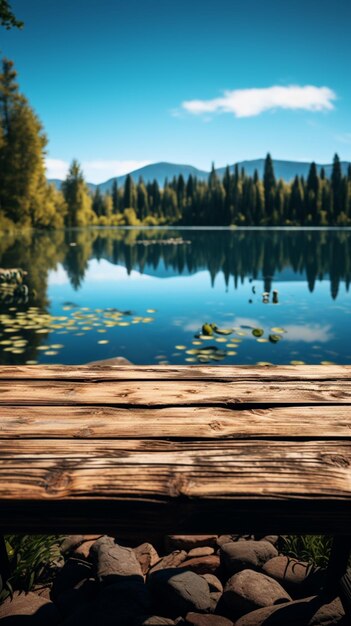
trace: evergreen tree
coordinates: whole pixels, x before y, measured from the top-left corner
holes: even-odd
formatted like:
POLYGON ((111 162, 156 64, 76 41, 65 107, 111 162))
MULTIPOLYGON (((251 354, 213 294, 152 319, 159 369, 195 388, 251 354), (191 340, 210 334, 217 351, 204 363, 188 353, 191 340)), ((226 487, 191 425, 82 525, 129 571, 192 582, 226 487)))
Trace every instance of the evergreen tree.
POLYGON ((23 27, 23 22, 17 19, 14 14, 8 1, 9 0, 0 0, 0 25, 4 26, 8 30, 12 28, 12 27, 21 28, 23 27))
POLYGON ((113 182, 112 189, 112 201, 113 213, 117 215, 119 208, 119 202, 118 183, 116 177, 113 182))
POLYGON ((134 182, 130 174, 129 173, 126 177, 124 187, 124 208, 136 208, 136 191, 134 182))
POLYGON ((73 160, 66 178, 62 185, 62 189, 67 207, 66 226, 73 227, 82 226, 94 222, 94 213, 92 209, 92 200, 85 182, 84 177, 79 164, 77 160, 73 160))
POLYGON ((331 184, 333 199, 333 206, 334 220, 336 221, 342 209, 342 173, 340 160, 338 155, 336 154, 334 155, 333 164, 331 178, 331 184))
POLYGON ((145 185, 141 177, 138 182, 137 191, 137 216, 140 220, 144 220, 148 216, 149 212, 148 193, 145 185))
POLYGON ((265 211, 269 224, 273 218, 274 208, 274 194, 276 183, 274 172, 273 162, 271 157, 269 153, 268 153, 265 160, 264 167, 264 174, 263 181, 264 185, 265 203, 265 211))
MULTIPOLYGON (((24 96, 19 93, 14 67, 12 62, 5 59, 2 65, 2 71, 0 75, 0 210, 4 215, 15 223, 30 224, 37 226, 54 226, 62 223, 62 213, 57 215, 57 220, 52 208, 53 194, 49 190, 46 180, 44 163, 45 149, 47 141, 40 122, 24 96), (47 211, 45 216, 45 207, 48 201, 47 211)), ((60 205, 59 197, 55 197, 60 205)))

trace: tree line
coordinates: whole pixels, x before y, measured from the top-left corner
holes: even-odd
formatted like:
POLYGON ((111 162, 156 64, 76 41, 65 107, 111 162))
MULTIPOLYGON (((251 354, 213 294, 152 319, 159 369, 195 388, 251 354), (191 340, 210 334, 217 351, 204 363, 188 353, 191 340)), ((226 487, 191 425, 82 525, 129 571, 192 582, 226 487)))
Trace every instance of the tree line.
POLYGON ((157 181, 145 182, 140 178, 136 183, 129 174, 120 188, 115 178, 108 193, 102 193, 98 186, 93 194, 89 190, 79 163, 74 159, 60 190, 47 182, 45 174, 45 154, 47 139, 40 121, 27 100, 19 91, 14 67, 11 61, 4 59, 0 76, 0 228, 5 229, 17 225, 41 228, 79 227, 89 225, 133 226, 170 224, 192 226, 278 226, 342 226, 351 224, 351 165, 344 175, 338 155, 334 156, 331 177, 327 177, 323 168, 318 172, 316 164, 312 162, 307 178, 297 176, 289 183, 276 179, 272 157, 268 154, 265 160, 263 179, 256 170, 252 177, 236 165, 232 170, 228 165, 223 176, 218 176, 213 165, 207 181, 202 181, 191 175, 185 180, 182 175, 166 181, 161 189, 157 181))

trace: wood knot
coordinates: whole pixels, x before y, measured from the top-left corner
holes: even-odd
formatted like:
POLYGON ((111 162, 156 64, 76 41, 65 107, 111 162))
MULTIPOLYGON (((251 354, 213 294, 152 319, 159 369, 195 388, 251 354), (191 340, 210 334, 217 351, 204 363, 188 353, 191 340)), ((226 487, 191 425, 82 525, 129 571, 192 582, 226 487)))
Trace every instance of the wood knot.
POLYGON ((56 495, 64 491, 67 491, 70 485, 71 481, 70 475, 63 471, 59 470, 55 470, 47 474, 45 481, 45 489, 48 494, 56 495))
POLYGON ((323 455, 323 459, 328 463, 335 466, 345 468, 350 466, 350 463, 348 459, 341 455, 337 454, 333 455, 323 455))
POLYGON ((187 496, 188 481, 184 476, 180 475, 172 475, 169 480, 168 486, 169 494, 172 497, 187 496))
POLYGON ((210 422, 210 424, 209 424, 211 429, 219 431, 220 429, 221 431, 222 426, 220 422, 215 420, 215 421, 210 422))

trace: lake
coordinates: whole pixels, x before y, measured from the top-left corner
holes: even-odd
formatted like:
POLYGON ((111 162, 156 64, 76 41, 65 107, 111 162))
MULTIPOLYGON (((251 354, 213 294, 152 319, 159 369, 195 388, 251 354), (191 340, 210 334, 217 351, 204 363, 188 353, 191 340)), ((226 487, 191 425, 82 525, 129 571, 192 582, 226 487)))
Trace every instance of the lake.
POLYGON ((350 323, 351 230, 251 229, 87 229, 2 235, 0 239, 0 268, 21 268, 27 272, 24 281, 29 290, 0 287, 0 358, 2 364, 46 363, 78 364, 121 356, 136 364, 252 364, 259 363, 288 364, 351 363, 350 323))

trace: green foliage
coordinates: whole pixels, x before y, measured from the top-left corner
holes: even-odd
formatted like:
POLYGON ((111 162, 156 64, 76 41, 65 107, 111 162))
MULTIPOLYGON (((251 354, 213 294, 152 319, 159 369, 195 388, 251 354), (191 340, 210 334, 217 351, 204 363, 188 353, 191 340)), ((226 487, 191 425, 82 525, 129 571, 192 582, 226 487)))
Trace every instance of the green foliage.
POLYGON ((14 590, 30 591, 32 587, 40 582, 45 582, 50 576, 50 571, 54 566, 55 562, 60 556, 60 547, 63 537, 56 535, 5 535, 5 542, 10 562, 10 577, 5 587, 0 594, 0 598, 3 598, 14 590))
POLYGON ((1 174, 0 195, 0 213, 9 220, 22 226, 51 227, 59 227, 63 224, 61 195, 50 187, 46 180, 44 163, 45 149, 47 141, 40 122, 38 118, 23 95, 19 93, 14 67, 11 61, 4 59, 0 76, 0 170, 1 174))
POLYGON ((21 28, 23 27, 23 22, 17 19, 14 14, 8 1, 9 0, 0 0, 0 25, 4 26, 8 30, 12 28, 12 27, 21 28))
POLYGON ((66 227, 77 227, 95 223, 95 215, 92 208, 93 203, 86 184, 79 164, 77 160, 73 160, 66 178, 62 185, 62 191, 67 207, 67 211, 65 223, 66 227))
POLYGON ((300 536, 294 535, 289 535, 282 538, 282 543, 281 550, 283 554, 309 563, 314 566, 327 567, 331 550, 332 538, 328 536, 318 535, 304 535, 300 536))

